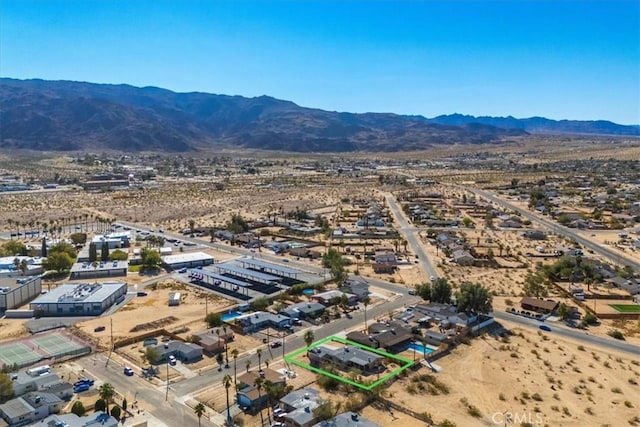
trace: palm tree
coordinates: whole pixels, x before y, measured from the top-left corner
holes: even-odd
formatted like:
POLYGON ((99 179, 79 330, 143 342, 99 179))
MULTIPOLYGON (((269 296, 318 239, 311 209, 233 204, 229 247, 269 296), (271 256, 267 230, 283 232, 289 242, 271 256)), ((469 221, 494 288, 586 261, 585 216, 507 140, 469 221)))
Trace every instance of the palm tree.
POLYGON ((231 377, 229 375, 225 375, 223 378, 222 382, 225 388, 226 392, 227 415, 226 425, 231 426, 232 424, 232 420, 230 414, 229 392, 229 388, 231 387, 232 381, 231 377))
POLYGON ((106 408, 106 413, 109 413, 109 404, 115 394, 115 390, 113 386, 109 383, 105 383, 99 387, 99 395, 101 399, 105 402, 106 408))
POLYGON ((201 417, 204 415, 205 411, 205 406, 200 402, 194 407, 194 411, 196 415, 198 418, 199 427, 201 427, 201 417))
POLYGON ((259 347, 256 351, 258 358, 259 372, 261 369, 261 361, 262 349, 260 348, 259 347))
POLYGON ((369 296, 365 296, 362 300, 364 306, 364 310, 365 328, 365 333, 367 330, 367 308, 371 301, 369 296))
POLYGON ((314 332, 310 329, 306 331, 303 338, 307 346, 307 352, 308 350, 308 349, 315 339, 315 337, 314 332))
POLYGON ((234 360, 234 384, 237 384, 237 360, 239 353, 239 352, 237 348, 234 348, 231 352, 232 356, 234 360))
POLYGON ((254 385, 258 391, 258 400, 260 407, 261 426, 264 425, 264 421, 262 409, 261 395, 261 391, 263 387, 263 382, 264 382, 263 378, 259 377, 257 377, 254 381, 254 385))

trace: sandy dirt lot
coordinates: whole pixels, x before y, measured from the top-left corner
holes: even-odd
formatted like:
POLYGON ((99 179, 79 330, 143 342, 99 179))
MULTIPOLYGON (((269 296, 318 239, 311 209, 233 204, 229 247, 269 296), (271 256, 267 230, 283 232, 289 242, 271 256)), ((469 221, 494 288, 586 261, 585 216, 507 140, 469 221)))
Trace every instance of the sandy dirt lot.
MULTIPOLYGON (((444 371, 433 375, 448 389, 448 393, 429 394, 428 390, 422 393, 411 377, 396 382, 387 389, 399 401, 415 411, 431 413, 437 422, 448 419, 461 426, 492 425, 494 414, 507 411, 531 418, 532 422, 541 418, 543 424, 552 426, 625 425, 638 413, 637 399, 631 398, 639 393, 640 364, 625 354, 610 354, 571 342, 549 338, 542 333, 513 329, 515 335, 506 340, 488 336, 473 340, 469 346, 462 345, 451 354, 437 361, 444 371)), ((418 373, 428 373, 425 367, 418 373)))
POLYGON ((94 335, 104 342, 108 337, 112 320, 114 341, 153 330, 162 327, 170 331, 178 330, 186 327, 194 331, 204 329, 205 303, 204 297, 208 295, 207 305, 209 312, 221 311, 233 305, 231 301, 169 279, 159 282, 155 290, 148 287, 144 289, 149 293, 146 297, 137 297, 133 299, 122 308, 112 315, 89 320, 77 324, 79 328, 90 335, 94 335), (182 297, 180 306, 168 307, 168 297, 171 292, 180 292, 182 297), (100 333, 93 333, 95 326, 106 326, 107 330, 100 333), (153 326, 149 323, 167 318, 167 322, 163 325, 153 326), (131 331, 135 326, 139 326, 139 331, 131 331))

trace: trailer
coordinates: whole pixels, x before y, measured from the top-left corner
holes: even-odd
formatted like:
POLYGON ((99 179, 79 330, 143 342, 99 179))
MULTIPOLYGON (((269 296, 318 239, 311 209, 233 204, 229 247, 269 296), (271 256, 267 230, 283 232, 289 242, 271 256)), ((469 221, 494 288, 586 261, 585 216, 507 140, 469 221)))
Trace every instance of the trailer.
POLYGON ((181 301, 181 293, 179 292, 173 292, 175 293, 170 293, 168 303, 169 306, 179 306, 181 301))

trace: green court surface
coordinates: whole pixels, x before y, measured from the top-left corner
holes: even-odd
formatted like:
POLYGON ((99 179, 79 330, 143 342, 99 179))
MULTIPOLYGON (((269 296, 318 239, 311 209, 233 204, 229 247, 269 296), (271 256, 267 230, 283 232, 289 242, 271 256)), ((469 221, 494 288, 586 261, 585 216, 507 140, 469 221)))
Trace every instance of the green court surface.
POLYGON ((634 304, 610 304, 610 306, 616 310, 621 313, 640 313, 640 305, 634 304))
POLYGON ((337 336, 331 336, 313 343, 309 346, 296 351, 285 356, 285 361, 308 370, 334 379, 351 385, 364 390, 371 390, 379 386, 412 366, 415 362, 411 360, 377 349, 372 348, 337 336), (297 359, 299 355, 328 342, 337 342, 346 345, 351 345, 376 354, 387 357, 401 366, 370 383, 361 383, 316 367, 297 359))
POLYGON ((48 335, 40 337, 34 337, 30 340, 37 349, 51 357, 56 357, 78 353, 87 348, 87 347, 77 343, 63 336, 55 334, 56 335, 48 335))
POLYGON ((23 343, 18 342, 16 343, 9 343, 0 346, 0 361, 5 365, 17 365, 21 367, 27 366, 43 359, 36 351, 32 350, 26 345, 23 343))

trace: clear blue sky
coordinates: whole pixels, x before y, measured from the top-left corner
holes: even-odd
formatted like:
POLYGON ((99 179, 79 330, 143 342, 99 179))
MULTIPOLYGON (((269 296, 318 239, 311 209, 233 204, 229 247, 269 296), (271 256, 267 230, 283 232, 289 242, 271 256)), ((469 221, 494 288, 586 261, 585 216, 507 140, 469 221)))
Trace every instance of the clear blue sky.
POLYGON ((0 75, 4 77, 58 79, 161 87, 177 91, 195 91, 248 96, 270 95, 306 106, 341 111, 362 112, 369 111, 432 116, 457 112, 478 115, 544 116, 556 119, 606 119, 625 124, 640 124, 640 0, 514 0, 378 1, 322 0, 272 1, 116 0, 107 1, 1 0, 0 5, 0 75))

